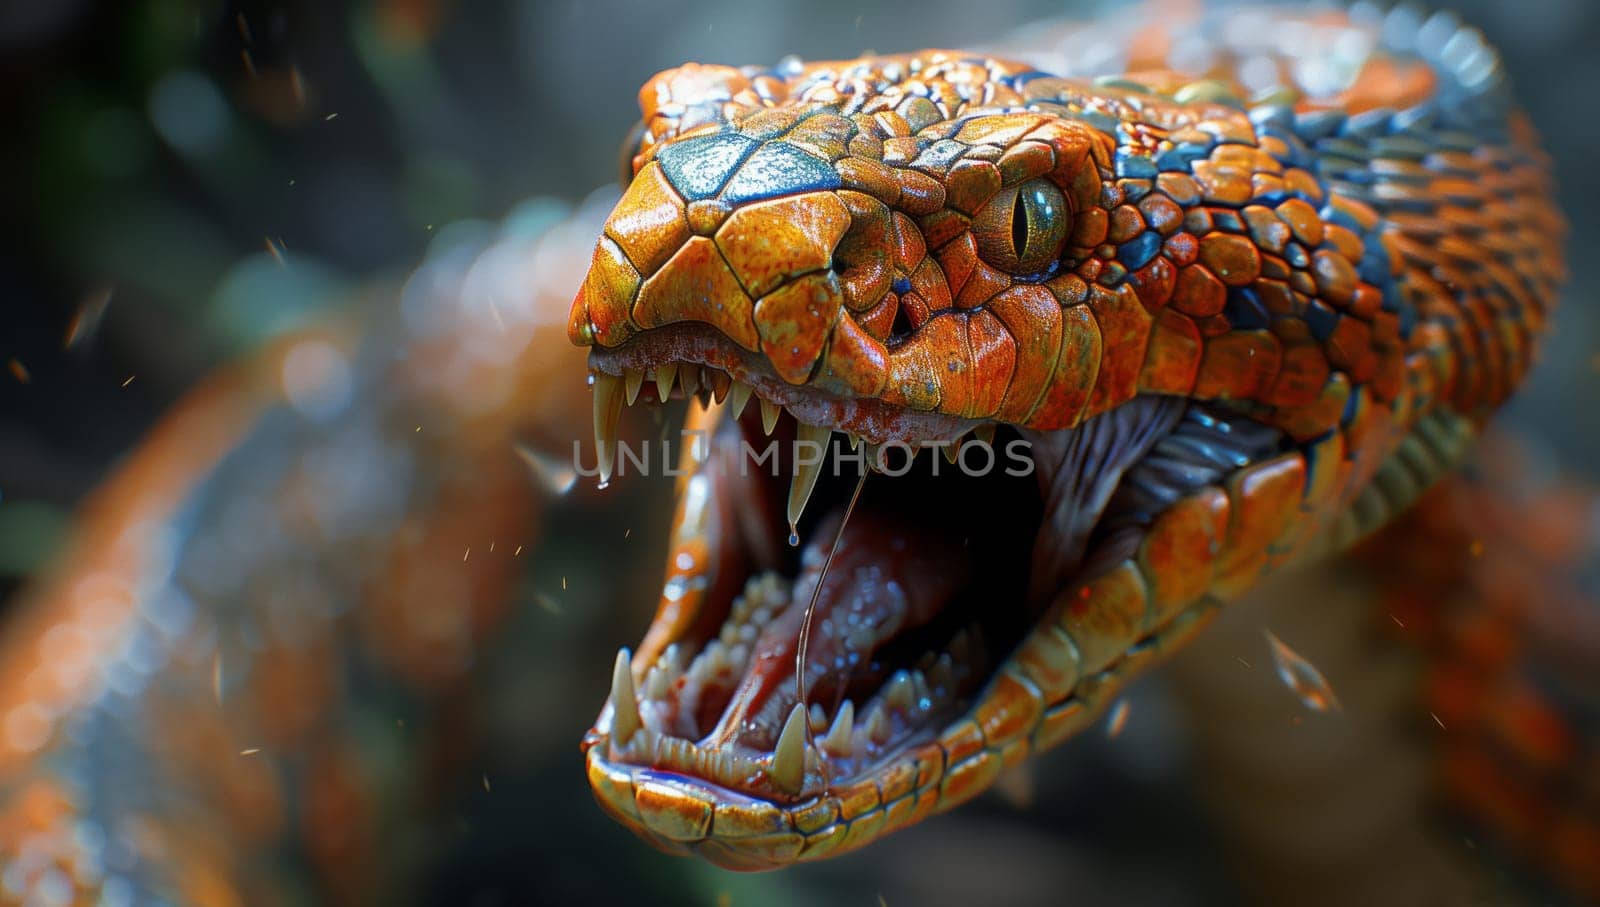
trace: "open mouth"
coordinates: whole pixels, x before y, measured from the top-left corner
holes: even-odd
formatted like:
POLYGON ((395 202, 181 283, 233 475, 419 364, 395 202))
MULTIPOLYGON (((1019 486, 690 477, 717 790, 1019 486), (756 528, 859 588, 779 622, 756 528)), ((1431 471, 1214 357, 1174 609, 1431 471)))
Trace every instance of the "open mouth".
MULTIPOLYGON (((960 778, 963 758, 1017 736, 1019 759, 1049 704, 1047 692, 1012 668, 1022 649, 1059 644, 1055 618, 1076 599, 1090 600, 1094 578, 1131 556, 1152 515, 1191 488, 1284 449, 1281 433, 1174 398, 1141 397, 1070 430, 1047 432, 978 424, 826 395, 781 381, 758 359, 709 332, 679 325, 617 348, 593 350, 598 447, 612 446, 616 411, 624 404, 691 397, 682 476, 660 610, 636 652, 619 652, 610 703, 585 741, 592 781, 604 804, 661 847, 699 850, 726 865, 754 868, 801 860, 834 823, 844 832, 850 800, 867 787, 879 829, 950 807, 985 787, 1003 760, 987 760, 980 777, 960 778)), ((1107 659, 1074 649, 1074 671, 1100 670, 1107 659)), ((1118 658, 1149 631, 1136 620, 1118 658)))

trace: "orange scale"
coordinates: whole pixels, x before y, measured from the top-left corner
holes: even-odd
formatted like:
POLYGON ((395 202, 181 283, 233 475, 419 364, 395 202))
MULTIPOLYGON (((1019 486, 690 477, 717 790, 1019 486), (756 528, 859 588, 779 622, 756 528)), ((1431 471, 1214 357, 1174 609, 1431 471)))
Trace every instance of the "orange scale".
POLYGON ((1124 285, 1113 291, 1097 286, 1091 288, 1089 305, 1099 326, 1104 350, 1102 363, 1088 406, 1089 414, 1102 413, 1132 398, 1138 390, 1138 380, 1152 332, 1153 320, 1130 287, 1124 285))
POLYGON ((1221 313, 1227 302, 1228 288, 1208 268, 1200 264, 1193 264, 1180 269, 1175 279, 1171 300, 1172 307, 1193 317, 1202 318, 1221 313))
POLYGON ((1166 309, 1157 316, 1139 379, 1139 389, 1149 392, 1189 395, 1194 386, 1198 375, 1203 347, 1200 331, 1193 320, 1175 310, 1166 309))
POLYGON ((999 412, 1016 372, 1017 362, 1017 344, 998 317, 987 311, 980 310, 972 313, 968 321, 968 340, 973 364, 971 401, 963 415, 970 417, 990 417, 999 412))
POLYGON ((1158 517, 1145 536, 1139 552, 1139 565, 1151 584, 1154 626, 1161 626, 1204 595, 1211 584, 1214 564, 1226 538, 1230 509, 1229 497, 1219 488, 1205 487, 1173 504, 1158 517))
POLYGON ((1193 395, 1203 399, 1229 399, 1263 401, 1276 382, 1282 363, 1283 351, 1279 340, 1269 331, 1233 331, 1206 340, 1193 395))
POLYGON ((1176 287, 1177 269, 1164 258, 1158 257, 1153 259, 1143 268, 1131 274, 1128 279, 1148 311, 1154 313, 1162 309, 1172 297, 1176 287))
POLYGON ((1087 304, 1062 309, 1060 352, 1044 392, 1025 424, 1040 429, 1064 428, 1078 424, 1083 418, 1104 361, 1104 345, 1098 321, 1087 304))
POLYGON ((1004 291, 988 301, 984 309, 997 319, 1014 344, 1014 368, 1004 398, 997 411, 997 418, 1013 422, 1024 421, 1039 401, 1056 367, 1060 354, 1063 329, 1062 311, 1054 296, 1045 288, 1035 285, 1018 285, 1004 291))

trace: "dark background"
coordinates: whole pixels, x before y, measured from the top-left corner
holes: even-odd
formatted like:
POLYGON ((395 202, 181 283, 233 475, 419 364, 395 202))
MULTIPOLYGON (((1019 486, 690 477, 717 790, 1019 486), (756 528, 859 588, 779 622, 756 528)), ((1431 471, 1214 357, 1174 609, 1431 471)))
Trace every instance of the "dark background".
MULTIPOLYGON (((696 4, 631 0, 380 0, 372 3, 12 0, 0 8, 0 198, 8 225, 0 251, 0 538, 0 597, 46 560, 64 534, 71 510, 184 390, 211 368, 342 303, 350 288, 413 268, 438 228, 465 218, 497 219, 533 195, 575 201, 615 176, 619 141, 637 116, 635 91, 651 74, 684 61, 771 62, 785 55, 837 57, 993 40, 1037 17, 1090 14, 1094 6, 1062 0, 931 0, 873 3, 724 0, 696 4), (88 321, 108 297, 96 329, 64 342, 75 319, 88 321)), ((1138 721, 1118 741, 1077 742, 1048 763, 1039 798, 1050 807, 1018 817, 990 798, 970 808, 963 824, 932 823, 912 841, 795 877, 796 888, 723 874, 697 863, 639 858, 629 871, 666 873, 677 896, 701 900, 732 890, 742 903, 833 892, 867 904, 876 885, 981 902, 984 894, 1076 891, 1081 903, 1215 901, 1229 890, 1193 804, 1169 798, 1183 769, 1161 754, 1172 744, 1161 689, 1145 687, 1138 721), (1025 864, 1035 869, 1022 888, 995 888, 989 873, 1025 864), (1098 817, 1063 830, 1060 816, 1098 817)), ((1593 210, 1600 201, 1600 53, 1600 5, 1586 0, 1463 0, 1450 4, 1491 36, 1552 152, 1568 218, 1573 278, 1543 365, 1504 421, 1552 441, 1558 458, 1584 469, 1600 460, 1598 317, 1589 296, 1600 281, 1593 210)), ((439 895, 461 886, 523 890, 567 856, 588 873, 594 849, 633 846, 583 801, 570 746, 558 753, 583 833, 560 836, 562 817, 518 815, 514 779, 473 820, 488 832, 466 838, 439 895), (496 850, 523 823, 555 824, 544 861, 520 864, 496 850)), ((583 900, 585 875, 556 873, 537 880, 546 892, 583 900)))

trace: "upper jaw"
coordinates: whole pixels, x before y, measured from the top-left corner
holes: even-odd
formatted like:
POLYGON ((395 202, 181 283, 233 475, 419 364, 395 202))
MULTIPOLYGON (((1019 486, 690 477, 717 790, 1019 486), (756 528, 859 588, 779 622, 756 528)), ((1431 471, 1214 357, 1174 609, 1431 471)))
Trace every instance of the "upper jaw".
POLYGON ((641 334, 616 347, 593 347, 588 360, 592 371, 639 382, 639 386, 674 386, 659 379, 664 370, 711 392, 719 403, 730 392, 738 400, 743 393, 789 411, 800 423, 834 429, 871 444, 903 443, 911 446, 953 440, 985 422, 939 412, 919 410, 870 397, 834 392, 810 383, 793 384, 779 376, 764 356, 742 348, 708 325, 679 324, 641 334), (698 372, 690 379, 688 368, 707 367, 703 382, 698 372), (724 376, 733 380, 732 388, 718 387, 724 376))

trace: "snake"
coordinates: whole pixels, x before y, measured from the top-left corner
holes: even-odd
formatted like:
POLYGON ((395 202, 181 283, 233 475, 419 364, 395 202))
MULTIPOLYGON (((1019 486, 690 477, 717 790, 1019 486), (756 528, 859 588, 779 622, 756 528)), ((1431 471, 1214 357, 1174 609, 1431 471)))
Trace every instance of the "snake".
MULTIPOLYGON (((1263 575, 1343 550, 1397 517, 1454 467, 1533 362, 1562 278, 1561 221, 1545 159, 1484 37, 1452 17, 1359 5, 1337 10, 1149 11, 1088 24, 1041 23, 994 47, 747 68, 691 64, 655 76, 640 93, 642 120, 624 147, 623 195, 599 194, 566 216, 534 204, 494 228, 447 232, 408 280, 363 291, 342 321, 286 337, 195 387, 82 507, 65 553, 10 606, 0 637, 0 898, 31 903, 366 903, 404 898, 421 870, 407 818, 446 798, 497 679, 514 674, 528 560, 580 531, 580 511, 624 489, 573 487, 562 448, 594 422, 593 475, 618 487, 643 468, 631 404, 686 405, 674 508, 655 620, 613 666, 610 697, 581 743, 588 783, 600 808, 659 848, 747 871, 841 855, 976 797, 1004 773, 1089 727, 1132 678, 1192 640, 1263 575)), ((1444 771, 1454 796, 1484 823, 1511 828, 1585 892, 1599 822, 1527 820, 1485 784, 1484 746, 1463 744, 1444 771)), ((1405 565, 1455 562, 1431 546, 1453 523, 1380 540, 1393 596, 1427 598, 1405 565)), ((1472 708, 1436 684, 1428 704, 1459 726, 1513 709, 1472 708)), ((1550 753, 1517 751, 1517 783, 1544 788, 1550 753)), ((1452 565, 1451 584, 1475 616, 1489 596, 1452 565)), ((1474 657, 1471 639, 1448 635, 1446 668, 1474 657)))
POLYGON ((1545 159, 1482 34, 1453 18, 1359 6, 1337 11, 1233 10, 1202 17, 1137 15, 1140 24, 1033 29, 1009 47, 738 68, 688 63, 646 84, 624 194, 607 221, 570 314, 569 338, 588 350, 601 481, 622 468, 614 428, 624 406, 691 397, 688 452, 658 611, 638 647, 618 652, 609 700, 583 743, 589 782, 601 807, 655 846, 737 869, 767 869, 844 854, 974 798, 1003 773, 1093 723, 1132 678, 1186 643, 1266 573, 1343 549, 1385 523, 1460 461, 1488 417, 1529 371, 1559 291, 1562 225, 1545 159))

